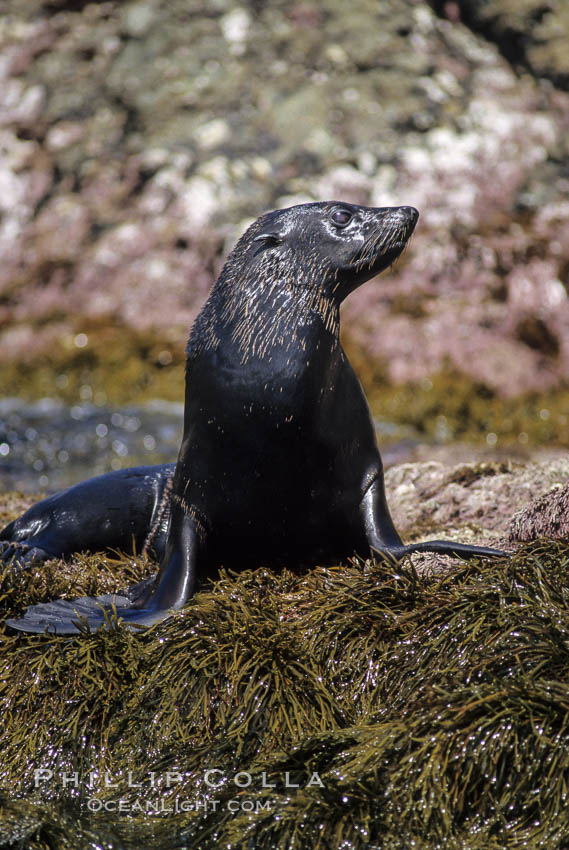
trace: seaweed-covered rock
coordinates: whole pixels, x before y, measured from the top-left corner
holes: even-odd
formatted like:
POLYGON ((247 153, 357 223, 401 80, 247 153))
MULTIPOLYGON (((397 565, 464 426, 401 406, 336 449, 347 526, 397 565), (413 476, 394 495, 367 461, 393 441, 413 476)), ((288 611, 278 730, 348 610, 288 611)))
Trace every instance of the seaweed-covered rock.
MULTIPOLYGON (((568 541, 540 540, 517 548, 508 560, 447 565, 445 571, 369 562, 304 572, 255 570, 220 577, 200 590, 169 622, 137 635, 111 621, 109 630, 70 639, 0 633, 0 784, 0 844, 20 848, 181 848, 255 847, 259 850, 379 846, 391 850, 409 847, 501 848, 523 844, 561 849, 566 845, 566 809, 569 774, 568 541)), ((484 515, 473 518, 471 507, 437 532, 463 535, 465 527, 487 519, 496 531, 508 524, 507 513, 497 522, 495 500, 508 489, 518 499, 526 484, 541 493, 569 477, 568 463, 516 468, 462 466, 441 472, 424 466, 418 469, 427 489, 452 496, 454 486, 487 494, 477 502, 484 515)), ((16 574, 4 571, 1 603, 4 613, 60 593, 99 592, 140 578, 152 566, 136 560, 89 556, 16 574)), ((405 467, 391 475, 391 490, 413 482, 413 470, 405 467)))

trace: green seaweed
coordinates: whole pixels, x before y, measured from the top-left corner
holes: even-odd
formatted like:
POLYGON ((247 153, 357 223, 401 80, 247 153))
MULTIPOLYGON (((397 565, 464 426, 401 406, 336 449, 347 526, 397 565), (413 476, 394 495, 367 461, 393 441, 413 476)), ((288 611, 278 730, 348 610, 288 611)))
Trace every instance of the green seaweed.
MULTIPOLYGON (((569 546, 544 539, 521 548, 511 559, 458 564, 439 575, 419 574, 412 566, 354 561, 348 565, 305 572, 249 570, 234 575, 222 571, 218 579, 203 586, 181 613, 141 635, 114 624, 110 630, 68 639, 3 633, 0 638, 1 784, 0 847, 105 847, 296 848, 452 848, 565 847, 569 832, 569 546), (161 803, 163 814, 89 812, 85 802, 89 797, 133 807, 141 797, 161 803), (33 769, 53 769, 55 781, 34 786, 33 769), (79 787, 63 787, 58 778, 65 771, 78 771, 79 787), (218 769, 219 787, 208 788, 203 773, 218 769), (175 811, 179 799, 201 802, 192 811, 175 811), (241 770, 252 783, 240 788, 233 779, 241 770), (170 788, 163 780, 168 771, 180 774, 170 788), (106 770, 118 788, 100 784, 106 770), (92 771, 97 777, 93 791, 85 788, 92 771), (154 788, 148 783, 151 770, 160 779, 154 788)), ((63 593, 103 592, 143 577, 153 566, 135 556, 113 560, 95 554, 4 577, 1 605, 6 613, 19 612, 25 604, 63 593)))
POLYGON ((396 386, 372 380, 369 387, 369 401, 375 415, 388 421, 410 425, 420 434, 445 442, 460 440, 475 442, 482 441, 493 447, 532 446, 546 445, 569 446, 569 389, 563 388, 547 393, 528 393, 514 398, 501 398, 489 388, 464 375, 450 371, 444 371, 416 384, 396 386))
POLYGON ((115 405, 137 403, 156 398, 182 402, 184 387, 184 358, 185 331, 175 329, 171 335, 149 330, 137 331, 106 319, 96 322, 78 322, 73 331, 58 339, 39 356, 4 361, 0 367, 0 380, 4 395, 30 400, 45 397, 59 399, 71 404, 83 401, 115 405))

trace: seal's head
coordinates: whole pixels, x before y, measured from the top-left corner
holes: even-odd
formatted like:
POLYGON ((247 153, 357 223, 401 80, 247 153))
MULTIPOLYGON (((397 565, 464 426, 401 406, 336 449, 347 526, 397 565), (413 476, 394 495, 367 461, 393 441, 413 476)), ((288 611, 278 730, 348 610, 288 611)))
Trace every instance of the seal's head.
POLYGON ((236 246, 233 262, 239 257, 247 264, 250 274, 252 266, 257 266, 259 273, 257 279, 273 280, 280 279, 297 288, 318 287, 323 294, 339 303, 353 290, 391 265, 401 253, 414 230, 419 214, 415 208, 409 206, 374 208, 336 201, 300 205, 265 214, 251 226, 236 246))
POLYGON ((238 348, 241 364, 254 357, 276 358, 275 350, 280 347, 291 361, 290 352, 305 350, 309 338, 318 345, 321 323, 337 344, 339 338, 340 304, 349 293, 393 263, 405 247, 414 229, 419 213, 412 207, 372 208, 337 201, 298 205, 264 214, 250 226, 236 244, 192 330, 187 350, 189 357, 224 344, 238 348))

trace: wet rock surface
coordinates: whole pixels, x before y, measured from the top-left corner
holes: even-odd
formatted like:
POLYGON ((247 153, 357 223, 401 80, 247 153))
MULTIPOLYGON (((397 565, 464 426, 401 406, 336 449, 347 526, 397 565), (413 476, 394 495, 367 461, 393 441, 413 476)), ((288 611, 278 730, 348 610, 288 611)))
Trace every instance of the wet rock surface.
POLYGON ((404 537, 422 538, 439 531, 463 540, 465 532, 474 539, 507 542, 510 549, 520 542, 543 537, 566 539, 569 535, 567 523, 567 488, 569 484, 569 458, 560 456, 537 463, 517 463, 484 461, 451 466, 435 461, 394 466, 386 472, 386 486, 390 508, 396 525, 404 537))
POLYGON ((515 541, 530 541, 540 537, 546 537, 556 539, 569 539, 569 484, 557 484, 547 494, 534 500, 512 518, 508 531, 510 540, 515 541))
POLYGON ((422 216, 411 247, 392 273, 356 293, 345 306, 351 342, 381 367, 388 382, 419 380, 449 366, 505 396, 565 386, 569 372, 569 172, 569 106, 566 41, 569 28, 565 4, 507 2, 429 4, 415 0, 335 2, 202 3, 186 0, 70 4, 56 0, 7 0, 0 30, 0 353, 3 363, 35 362, 63 339, 72 339, 91 321, 105 321, 130 333, 152 330, 170 334, 180 348, 231 243, 247 222, 265 209, 311 199, 338 198, 377 205, 408 203, 418 207, 422 216))

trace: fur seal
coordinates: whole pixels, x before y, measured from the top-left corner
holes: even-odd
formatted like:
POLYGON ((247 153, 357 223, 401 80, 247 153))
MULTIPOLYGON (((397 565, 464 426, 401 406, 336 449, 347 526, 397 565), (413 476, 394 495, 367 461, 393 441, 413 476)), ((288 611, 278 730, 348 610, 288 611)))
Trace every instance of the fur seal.
POLYGON ((92 630, 107 623, 111 610, 133 627, 149 626, 167 618, 171 609, 180 609, 193 593, 198 579, 218 568, 336 563, 356 554, 366 558, 373 552, 395 561, 412 552, 432 552, 469 557, 503 555, 498 550, 438 540, 404 545, 392 522, 385 496, 383 469, 370 412, 360 384, 340 344, 340 304, 350 292, 391 265, 406 246, 420 214, 413 207, 369 208, 338 201, 305 204, 268 213, 251 225, 235 246, 193 327, 187 348, 184 430, 169 500, 168 531, 159 510, 172 467, 145 468, 98 477, 39 503, 0 534, 9 555, 13 542, 21 545, 22 560, 117 544, 132 537, 139 542, 158 523, 157 548, 161 561, 155 585, 141 594, 93 597, 30 606, 21 619, 7 621, 12 628, 32 632, 77 633, 86 623, 92 630))

